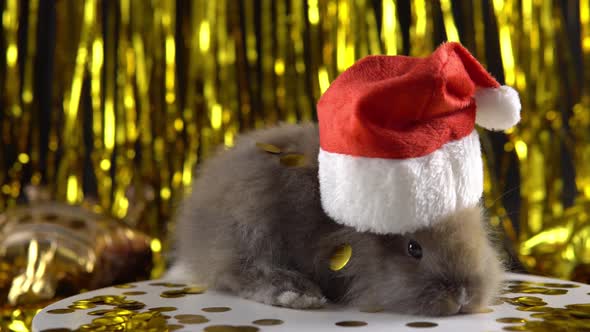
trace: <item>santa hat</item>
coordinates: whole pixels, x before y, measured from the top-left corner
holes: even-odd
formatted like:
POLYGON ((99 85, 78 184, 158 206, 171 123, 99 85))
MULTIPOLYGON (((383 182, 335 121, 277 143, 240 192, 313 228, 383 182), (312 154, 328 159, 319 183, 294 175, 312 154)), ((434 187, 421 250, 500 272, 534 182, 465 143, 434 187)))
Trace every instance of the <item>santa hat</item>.
POLYGON ((483 192, 483 171, 480 146, 475 124, 491 130, 506 130, 519 122, 521 106, 517 92, 509 87, 500 85, 467 50, 457 43, 443 43, 430 57, 420 58, 400 56, 368 56, 354 64, 337 78, 319 100, 318 113, 320 133, 319 176, 322 206, 326 213, 337 222, 354 227, 358 230, 379 233, 402 233, 411 232, 436 223, 455 210, 477 205, 483 192))

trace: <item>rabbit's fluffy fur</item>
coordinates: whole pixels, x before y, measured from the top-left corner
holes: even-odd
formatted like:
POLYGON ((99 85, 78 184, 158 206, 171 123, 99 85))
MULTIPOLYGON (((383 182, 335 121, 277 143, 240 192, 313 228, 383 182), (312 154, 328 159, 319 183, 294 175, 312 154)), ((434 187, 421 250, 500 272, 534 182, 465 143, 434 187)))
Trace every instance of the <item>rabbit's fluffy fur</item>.
POLYGON ((413 314, 444 315, 475 311, 486 305, 497 293, 503 268, 491 242, 480 206, 458 211, 436 226, 407 234, 380 235, 358 232, 352 228, 337 224, 324 214, 320 201, 318 182, 318 130, 315 124, 286 125, 239 136, 236 146, 209 159, 199 168, 192 192, 180 205, 175 232, 176 260, 168 277, 207 284, 212 288, 228 290, 246 298, 269 304, 297 308, 319 307, 328 300, 363 307, 378 307, 388 310, 413 314), (283 151, 304 154, 307 164, 302 167, 286 167, 279 162, 279 156, 264 151, 256 146, 257 142, 274 144, 283 151), (348 264, 339 271, 330 271, 329 262, 335 248, 344 243, 352 245, 352 256, 348 264), (410 256, 407 249, 409 240, 416 240, 422 247, 423 257, 419 259, 410 256))

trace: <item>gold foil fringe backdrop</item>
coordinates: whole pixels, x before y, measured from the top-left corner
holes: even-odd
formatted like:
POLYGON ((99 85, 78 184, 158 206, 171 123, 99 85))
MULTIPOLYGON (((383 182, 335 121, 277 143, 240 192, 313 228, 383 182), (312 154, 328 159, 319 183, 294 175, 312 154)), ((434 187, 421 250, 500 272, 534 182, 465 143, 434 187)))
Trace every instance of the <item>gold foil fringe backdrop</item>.
POLYGON ((486 167, 485 202, 494 225, 500 225, 520 243, 519 251, 528 267, 566 278, 590 261, 588 216, 590 193, 590 17, 589 1, 513 0, 435 1, 308 0, 304 1, 240 0, 151 1, 135 0, 105 1, 92 0, 30 1, 7 0, 3 3, 0 66, 1 111, 0 116, 0 211, 17 203, 24 185, 29 183, 49 185, 56 199, 74 204, 93 198, 97 208, 121 218, 129 212, 129 188, 137 192, 156 190, 157 201, 137 227, 162 238, 175 203, 191 181, 194 167, 219 144, 231 147, 238 132, 283 122, 313 121, 316 101, 333 79, 355 61, 366 54, 407 54, 424 57, 444 40, 461 41, 502 81, 519 89, 523 104, 523 120, 520 126, 501 135, 483 133, 486 167), (547 265, 546 255, 555 265, 547 265))

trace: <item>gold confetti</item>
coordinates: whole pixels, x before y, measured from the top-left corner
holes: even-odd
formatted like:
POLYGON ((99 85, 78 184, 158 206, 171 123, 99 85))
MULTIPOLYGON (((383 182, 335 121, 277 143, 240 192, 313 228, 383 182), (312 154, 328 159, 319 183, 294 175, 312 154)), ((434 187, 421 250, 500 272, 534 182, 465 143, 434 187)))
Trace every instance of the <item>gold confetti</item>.
POLYGON ((120 303, 125 300, 125 296, 113 295, 105 295, 103 296, 96 296, 87 300, 93 303, 98 304, 109 304, 116 305, 120 303))
POLYGON ((103 317, 96 318, 91 321, 94 323, 100 325, 113 325, 122 323, 126 321, 127 320, 123 317, 119 316, 103 317))
POLYGON ((188 285, 179 283, 161 282, 154 282, 156 283, 151 283, 148 285, 155 286, 160 286, 170 288, 174 288, 185 287, 188 285))
POLYGON ((150 311, 165 312, 169 312, 178 310, 178 308, 176 307, 169 306, 167 307, 156 307, 148 309, 150 311))
POLYGON ((543 294, 546 295, 562 295, 567 294, 568 290, 564 289, 549 289, 543 294))
POLYGON ((178 324, 171 324, 167 325, 168 330, 171 331, 175 331, 183 328, 185 326, 178 324))
POLYGON ((301 167, 305 166, 307 162, 305 156, 301 154, 297 154, 293 153, 291 154, 287 154, 280 157, 280 163, 285 166, 290 167, 301 167))
POLYGON ((116 331, 124 328, 128 330, 140 330, 144 328, 154 328, 159 331, 165 327, 166 321, 162 316, 160 312, 154 309, 163 310, 169 310, 173 307, 167 307, 155 308, 147 312, 139 313, 134 311, 142 308, 146 305, 141 302, 127 299, 123 296, 113 295, 104 295, 75 301, 71 307, 81 307, 95 306, 95 304, 101 304, 114 306, 114 309, 101 309, 88 312, 87 314, 93 316, 101 316, 93 319, 91 324, 86 324, 80 327, 77 331, 102 331, 104 326, 114 327, 116 331))
POLYGON ((360 321, 343 321, 335 323, 335 325, 343 327, 357 327, 366 326, 367 324, 366 322, 360 321))
POLYGON ((62 309, 56 309, 48 310, 47 313, 54 314, 65 314, 74 312, 76 310, 69 308, 64 308, 62 309))
POLYGON ((521 297, 517 297, 516 300, 521 301, 539 302, 543 302, 543 299, 539 297, 531 296, 523 296, 521 297))
POLYGON ((227 325, 215 325, 213 326, 209 326, 204 328, 204 331, 209 332, 236 332, 236 331, 233 326, 227 325))
POLYGON ((266 152, 273 154, 279 154, 281 153, 281 149, 278 147, 274 145, 265 143, 257 142, 256 145, 258 148, 266 152))
POLYGON ((186 324, 200 324, 204 323, 209 322, 209 319, 201 315, 195 315, 185 314, 183 315, 179 315, 175 316, 179 323, 186 324))
POLYGON ((474 312, 475 313, 490 313, 494 311, 492 308, 481 308, 474 312))
POLYGON ((118 308, 111 310, 103 315, 109 317, 114 316, 126 316, 135 315, 136 313, 137 312, 126 309, 121 309, 118 308))
POLYGON ((194 286, 192 287, 187 287, 182 290, 185 294, 201 294, 205 292, 207 288, 203 287, 194 286))
POLYGON ((143 321, 148 320, 154 317, 163 317, 160 312, 152 311, 147 311, 149 312, 133 313, 133 319, 139 320, 143 321))
POLYGON ((566 320, 570 319, 570 315, 568 313, 558 309, 557 309, 547 312, 535 313, 531 314, 531 317, 536 318, 538 318, 549 321, 557 321, 566 320))
POLYGON ((538 294, 549 295, 561 295, 566 294, 568 290, 562 288, 574 288, 579 286, 574 284, 560 283, 548 283, 532 282, 524 281, 512 280, 506 283, 507 287, 504 291, 503 289, 503 294, 512 293, 538 294), (561 287, 559 288, 550 288, 548 287, 561 287))
POLYGON ((527 297, 518 297, 514 299, 515 303, 527 306, 543 306, 547 304, 547 302, 544 302, 541 298, 535 297, 525 296, 527 297))
POLYGON ((78 304, 73 304, 68 306, 68 308, 75 309, 88 309, 95 308, 96 306, 95 304, 91 303, 82 303, 78 304))
POLYGON ((78 327, 77 331, 84 332, 89 332, 94 330, 98 328, 98 325, 94 324, 84 324, 78 327))
POLYGON ((226 312, 231 310, 231 308, 227 307, 205 307, 207 308, 202 308, 202 311, 213 313, 226 312))
POLYGON ((569 283, 533 283, 540 286, 558 288, 576 288, 580 287, 580 285, 569 283))
POLYGON ((437 323, 429 322, 409 322, 411 323, 407 323, 406 326, 416 328, 430 328, 438 326, 438 324, 437 323))
POLYGON ((526 321, 526 320, 522 318, 512 317, 503 317, 505 318, 500 318, 496 319, 497 322, 504 323, 525 323, 526 321))
POLYGON ((136 287, 135 285, 127 284, 119 284, 121 285, 117 285, 113 286, 114 288, 125 289, 135 288, 136 287))
POLYGON ((165 291, 160 294, 160 297, 167 298, 176 298, 183 297, 187 294, 182 290, 168 290, 170 291, 165 291))
POLYGON ((588 319, 590 319, 590 312, 588 311, 582 311, 572 310, 568 310, 567 312, 568 314, 577 318, 588 319))
POLYGON ((255 332, 259 331, 259 328, 252 326, 234 326, 234 329, 236 329, 236 332, 255 332))
POLYGON ((253 324, 258 325, 265 326, 278 325, 283 324, 283 321, 278 319, 260 319, 252 322, 253 324))
POLYGON ((530 312, 547 312, 552 310, 554 309, 550 307, 540 306, 519 306, 521 307, 517 307, 516 310, 530 312))
POLYGON ((100 309, 98 310, 93 311, 86 313, 89 315, 101 316, 114 310, 110 309, 100 309))
POLYGON ((565 306, 566 308, 575 310, 584 311, 590 312, 590 303, 586 303, 582 304, 570 304, 565 306))
POLYGON ((330 269, 334 271, 338 271, 344 268, 348 263, 351 257, 352 253, 352 247, 348 244, 343 244, 336 248, 332 254, 330 261, 330 269))
POLYGON ((132 291, 128 292, 125 292, 122 294, 132 296, 138 295, 142 295, 147 294, 146 292, 142 291, 132 291))
POLYGON ((530 287, 532 288, 526 288, 518 289, 516 292, 531 294, 547 294, 550 290, 551 289, 535 287, 530 287))
POLYGON ((178 283, 165 283, 163 286, 165 287, 172 288, 187 287, 187 285, 186 284, 178 283))
POLYGON ((129 300, 125 300, 118 304, 117 304, 116 308, 122 309, 133 310, 141 309, 141 308, 145 307, 145 304, 141 302, 137 301, 129 300))
POLYGON ((514 299, 512 298, 508 298, 504 297, 500 299, 505 303, 507 303, 515 306, 519 306, 521 304, 519 303, 514 299))

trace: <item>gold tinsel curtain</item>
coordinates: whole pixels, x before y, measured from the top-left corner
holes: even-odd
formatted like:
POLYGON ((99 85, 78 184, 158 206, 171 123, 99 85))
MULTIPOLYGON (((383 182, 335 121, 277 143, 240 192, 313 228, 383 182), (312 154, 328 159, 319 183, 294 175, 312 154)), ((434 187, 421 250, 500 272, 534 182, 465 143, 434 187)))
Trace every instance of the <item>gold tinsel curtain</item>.
POLYGON ((282 122, 312 121, 315 117, 315 102, 333 79, 356 60, 367 54, 406 54, 423 57, 445 40, 460 41, 470 49, 499 80, 520 90, 523 106, 523 122, 516 128, 500 134, 482 133, 486 164, 485 205, 490 209, 491 221, 515 240, 525 265, 538 271, 564 277, 586 276, 590 258, 588 214, 590 203, 590 1, 516 0, 431 1, 427 0, 308 0, 304 1, 242 0, 110 1, 88 0, 1 0, 2 26, 0 37, 0 212, 22 201, 24 186, 29 184, 47 186, 55 199, 73 204, 88 202, 96 209, 123 219, 130 212, 130 192, 154 195, 154 201, 136 226, 163 240, 174 205, 191 181, 193 168, 219 143, 231 148, 237 133, 282 122))

